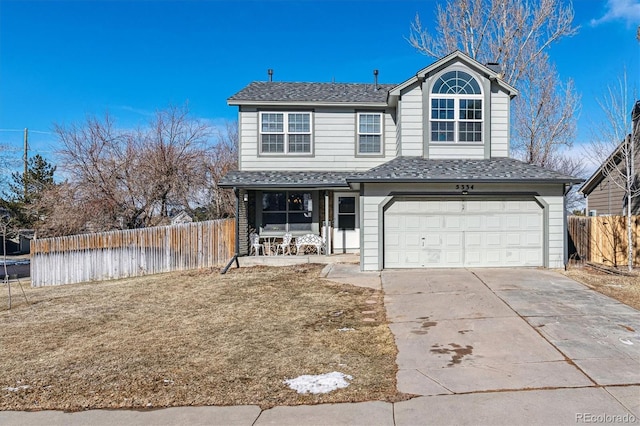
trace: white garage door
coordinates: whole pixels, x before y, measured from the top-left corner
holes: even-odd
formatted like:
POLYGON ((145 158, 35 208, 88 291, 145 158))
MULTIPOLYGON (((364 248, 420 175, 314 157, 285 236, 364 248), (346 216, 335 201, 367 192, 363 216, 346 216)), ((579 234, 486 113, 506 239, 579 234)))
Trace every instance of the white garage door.
POLYGON ((457 267, 543 266, 543 211, 535 201, 519 201, 467 200, 431 201, 400 200, 393 203, 385 212, 384 223, 384 268, 457 267))

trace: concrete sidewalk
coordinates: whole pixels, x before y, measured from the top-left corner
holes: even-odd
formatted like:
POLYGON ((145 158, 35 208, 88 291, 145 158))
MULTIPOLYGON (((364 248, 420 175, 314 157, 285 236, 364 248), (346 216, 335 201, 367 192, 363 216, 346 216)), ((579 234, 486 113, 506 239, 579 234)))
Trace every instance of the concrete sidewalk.
POLYGON ((500 425, 527 424, 534 425, 594 423, 617 424, 640 423, 640 312, 626 306, 552 271, 531 269, 465 269, 386 271, 381 273, 360 273, 358 265, 332 264, 325 268, 326 278, 345 283, 383 289, 388 317, 398 348, 398 390, 416 395, 413 399, 393 404, 379 401, 359 403, 277 407, 264 411, 256 406, 219 407, 181 407, 144 411, 118 410, 94 410, 76 413, 51 412, 0 412, 0 424, 21 425, 149 425, 218 425, 298 425, 302 424, 351 425, 412 425, 421 424, 500 425))

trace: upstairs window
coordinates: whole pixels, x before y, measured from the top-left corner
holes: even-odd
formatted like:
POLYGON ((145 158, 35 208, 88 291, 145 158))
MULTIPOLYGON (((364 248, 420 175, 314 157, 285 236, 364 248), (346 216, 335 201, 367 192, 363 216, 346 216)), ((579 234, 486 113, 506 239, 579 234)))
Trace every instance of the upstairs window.
POLYGON ((260 152, 268 154, 307 154, 312 152, 311 147, 311 113, 262 112, 260 115, 260 152))
POLYGON ((455 143, 459 142, 466 143, 473 143, 482 142, 483 116, 482 94, 479 84, 473 76, 463 71, 448 71, 437 79, 431 92, 430 109, 431 142, 455 143))
POLYGON ((382 154, 382 113, 358 113, 358 136, 357 134, 358 143, 357 154, 382 154))

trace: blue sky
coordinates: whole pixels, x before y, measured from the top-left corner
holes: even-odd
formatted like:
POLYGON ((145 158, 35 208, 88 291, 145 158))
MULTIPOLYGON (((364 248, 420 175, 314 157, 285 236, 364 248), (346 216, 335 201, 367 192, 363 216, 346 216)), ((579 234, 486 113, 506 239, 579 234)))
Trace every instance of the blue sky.
MULTIPOLYGON (((274 79, 282 81, 372 82, 372 69, 379 69, 381 83, 400 83, 434 60, 415 52, 405 39, 415 14, 419 13, 424 24, 432 28, 436 0, 360 0, 288 1, 280 0, 244 1, 91 0, 58 1, 0 0, 0 142, 13 148, 9 155, 20 159, 22 146, 22 129, 29 128, 32 153, 40 153, 55 161, 56 138, 50 133, 53 123, 66 124, 80 122, 88 115, 102 116, 108 111, 119 127, 127 128, 145 125, 156 110, 187 101, 194 116, 219 124, 237 117, 237 109, 226 105, 226 99, 253 80, 267 80, 267 68, 274 68, 274 79)), ((640 45, 635 39, 636 28, 640 21, 640 0, 575 0, 574 5, 579 34, 554 46, 550 53, 563 79, 573 78, 582 99, 578 144, 589 138, 588 123, 597 119, 598 111, 594 98, 602 95, 608 83, 626 68, 631 87, 640 87, 640 45)))

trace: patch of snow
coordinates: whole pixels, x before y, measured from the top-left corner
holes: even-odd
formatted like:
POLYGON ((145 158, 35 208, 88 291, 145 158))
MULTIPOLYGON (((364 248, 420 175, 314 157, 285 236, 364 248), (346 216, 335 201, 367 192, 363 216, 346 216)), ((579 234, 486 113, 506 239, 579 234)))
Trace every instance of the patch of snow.
POLYGON ((355 329, 353 328, 349 328, 346 327, 338 329, 338 331, 343 331, 341 332, 348 331, 355 331, 355 329))
POLYGON ((284 381, 290 388, 297 391, 297 393, 302 394, 312 393, 313 394, 328 393, 337 389, 346 388, 349 384, 348 380, 352 380, 354 377, 338 372, 334 372, 318 375, 303 375, 293 379, 289 379, 284 381))
POLYGON ((17 392, 20 390, 22 390, 30 388, 30 386, 28 385, 19 385, 21 386, 13 387, 8 387, 4 389, 10 392, 17 392))

